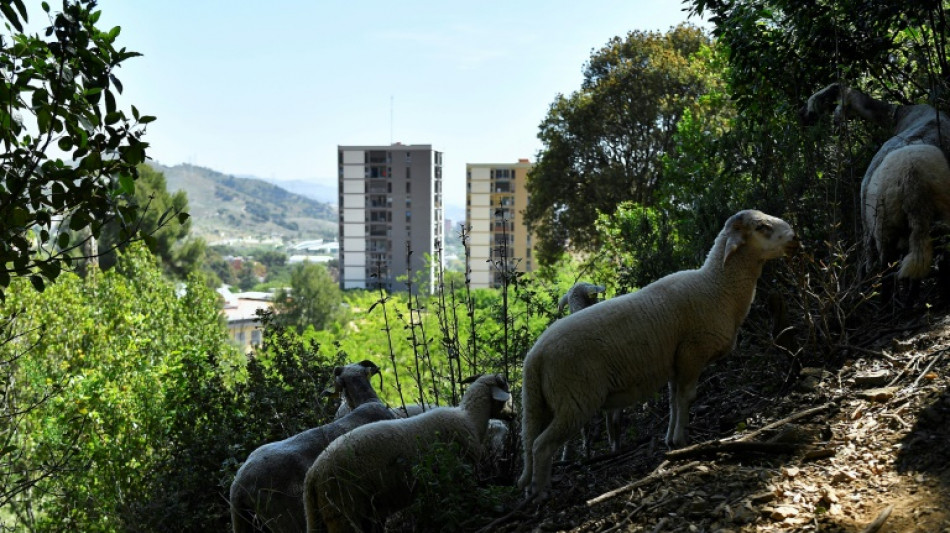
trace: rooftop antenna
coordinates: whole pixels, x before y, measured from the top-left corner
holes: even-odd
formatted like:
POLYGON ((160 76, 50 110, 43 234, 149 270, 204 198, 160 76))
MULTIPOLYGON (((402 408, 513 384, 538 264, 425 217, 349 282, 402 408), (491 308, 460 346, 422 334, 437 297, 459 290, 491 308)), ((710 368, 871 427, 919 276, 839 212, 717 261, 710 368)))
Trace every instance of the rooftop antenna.
POLYGON ((393 141, 393 109, 394 105, 393 103, 394 99, 393 95, 391 95, 390 100, 390 145, 392 145, 393 141))

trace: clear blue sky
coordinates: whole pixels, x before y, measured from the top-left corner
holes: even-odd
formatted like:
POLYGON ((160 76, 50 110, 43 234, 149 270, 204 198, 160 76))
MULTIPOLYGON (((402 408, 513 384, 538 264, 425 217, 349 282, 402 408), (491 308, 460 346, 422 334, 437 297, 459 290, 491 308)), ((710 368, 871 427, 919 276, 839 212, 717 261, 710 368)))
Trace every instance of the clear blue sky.
POLYGON ((284 180, 301 179, 336 187, 336 145, 430 144, 443 154, 446 204, 464 206, 465 163, 505 163, 535 157, 541 146, 537 138, 538 126, 557 93, 569 94, 580 87, 584 62, 611 38, 635 30, 665 32, 688 18, 680 0, 490 1, 283 1, 167 0, 155 1, 101 0, 101 27, 122 26, 118 44, 145 55, 128 61, 117 73, 124 86, 124 101, 159 119, 148 127, 149 156, 163 164, 191 163, 226 173, 284 180))

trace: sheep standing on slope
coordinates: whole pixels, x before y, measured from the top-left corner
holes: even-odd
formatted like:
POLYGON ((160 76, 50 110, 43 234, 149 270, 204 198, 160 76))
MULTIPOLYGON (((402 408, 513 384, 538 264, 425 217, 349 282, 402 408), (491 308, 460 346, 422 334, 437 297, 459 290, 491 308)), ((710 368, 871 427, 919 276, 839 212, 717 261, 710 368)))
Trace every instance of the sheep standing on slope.
POLYGON ((553 323, 539 338, 525 358, 523 373, 523 421, 524 469, 518 486, 529 491, 529 497, 547 498, 554 452, 600 410, 620 408, 646 399, 665 383, 669 383, 671 414, 666 442, 677 447, 686 443, 689 406, 695 397, 698 378, 706 364, 732 351, 738 330, 754 299, 756 284, 766 261, 783 256, 799 242, 789 223, 753 209, 734 214, 725 224, 701 268, 670 274, 636 292, 610 299, 553 323))
POLYGON ((307 523, 302 498, 304 477, 315 459, 332 441, 356 427, 376 421, 393 419, 394 415, 377 396, 368 379, 379 372, 379 368, 369 360, 334 369, 334 391, 342 394, 352 410, 348 415, 331 423, 306 431, 281 441, 266 444, 254 450, 238 471, 230 489, 230 502, 234 532, 269 531, 273 533, 302 531, 307 523))
POLYGON ((475 460, 480 454, 490 419, 510 415, 512 408, 507 382, 499 375, 480 376, 468 389, 457 407, 438 407, 413 417, 380 422, 355 429, 329 445, 307 472, 304 497, 309 532, 328 530, 332 533, 382 531, 389 514, 408 506, 412 502, 415 483, 412 473, 413 466, 438 443, 457 443, 465 456, 475 460))
POLYGON ((893 136, 884 143, 871 160, 863 178, 861 188, 861 214, 866 255, 865 269, 870 272, 876 259, 884 265, 899 258, 901 252, 907 251, 908 255, 902 263, 898 278, 920 279, 929 275, 932 257, 931 223, 939 219, 950 220, 950 213, 945 206, 950 192, 950 182, 945 171, 946 161, 938 157, 934 150, 918 147, 925 144, 937 148, 945 158, 950 152, 950 123, 945 114, 926 104, 898 105, 875 99, 855 89, 834 82, 811 96, 800 112, 804 122, 810 123, 837 103, 834 112, 836 122, 843 121, 852 113, 866 120, 891 129, 893 136), (906 149, 915 145, 919 148, 906 149))

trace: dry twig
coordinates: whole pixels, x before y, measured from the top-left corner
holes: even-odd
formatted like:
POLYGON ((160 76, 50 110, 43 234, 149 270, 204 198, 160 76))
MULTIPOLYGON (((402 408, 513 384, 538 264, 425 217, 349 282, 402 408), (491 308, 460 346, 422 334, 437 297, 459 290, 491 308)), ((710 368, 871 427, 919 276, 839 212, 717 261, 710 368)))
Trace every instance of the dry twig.
POLYGON ((861 533, 876 533, 883 525, 890 515, 894 508, 894 504, 891 504, 881 511, 881 512, 874 521, 869 524, 861 533))
POLYGON ((670 462, 664 461, 650 474, 644 478, 600 495, 587 501, 586 505, 590 507, 614 497, 624 492, 629 491, 652 482, 669 475, 675 475, 699 465, 699 461, 694 461, 682 466, 668 470, 663 470, 670 462))

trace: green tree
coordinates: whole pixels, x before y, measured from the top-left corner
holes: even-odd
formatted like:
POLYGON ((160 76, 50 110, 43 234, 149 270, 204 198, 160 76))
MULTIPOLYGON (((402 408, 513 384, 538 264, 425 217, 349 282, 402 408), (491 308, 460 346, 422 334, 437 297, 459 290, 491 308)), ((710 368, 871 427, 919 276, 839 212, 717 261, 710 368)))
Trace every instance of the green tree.
POLYGON ((273 250, 264 250, 254 254, 255 259, 267 267, 268 269, 276 267, 280 267, 286 265, 288 258, 287 254, 273 250))
POLYGON ((342 295, 338 285, 331 277, 324 265, 305 262, 292 267, 290 289, 279 291, 275 299, 275 306, 277 313, 277 319, 281 324, 297 327, 301 332, 311 325, 318 330, 323 329, 340 316, 340 305, 342 301, 342 295))
MULTIPOLYGON (((183 290, 164 277, 156 260, 141 246, 133 246, 120 256, 115 268, 105 273, 93 268, 84 280, 68 273, 42 294, 30 289, 23 279, 12 283, 2 315, 8 316, 20 309, 15 328, 16 339, 0 346, 0 359, 14 362, 15 393, 19 403, 33 407, 19 418, 15 429, 0 425, 0 435, 8 446, 0 487, 24 486, 22 493, 9 496, 1 522, 12 515, 21 530, 56 531, 65 528, 80 531, 138 530, 150 504, 143 499, 151 490, 154 476, 173 467, 166 455, 184 445, 175 437, 190 427, 202 427, 212 406, 183 404, 180 391, 196 386, 224 390, 240 376, 245 357, 232 347, 213 291, 193 277, 183 290), (55 475, 47 476, 38 467, 56 464, 55 475)), ((220 462, 218 458, 213 471, 203 471, 205 481, 215 475, 220 462)))
MULTIPOLYGON (((138 223, 139 230, 150 237, 145 240, 153 253, 160 258, 167 272, 181 279, 196 269, 205 248, 203 243, 197 240, 187 243, 182 242, 187 238, 191 223, 187 216, 188 204, 186 193, 180 190, 173 194, 168 191, 164 174, 143 163, 137 167, 139 177, 135 185, 133 201, 141 211, 141 217, 138 223), (169 213, 177 216, 168 219, 169 213)), ((121 238, 121 225, 113 221, 104 226, 98 245, 103 250, 99 262, 103 269, 111 268, 115 264, 117 250, 125 248, 128 243, 121 238)))
POLYGON ((674 150, 673 137, 679 118, 707 90, 702 65, 695 57, 710 42, 701 30, 683 25, 663 34, 648 32, 631 32, 624 38, 613 38, 605 47, 593 53, 585 68, 582 88, 569 96, 558 96, 540 127, 539 137, 543 144, 536 166, 529 175, 527 186, 531 199, 525 213, 526 220, 540 237, 536 246, 540 263, 550 263, 560 255, 568 244, 580 250, 596 250, 599 244, 594 225, 599 213, 612 213, 620 202, 631 201, 648 206, 654 203, 654 192, 663 179, 661 156, 674 150))
POLYGON ((0 2, 0 14, 4 23, 0 31, 0 164, 4 178, 0 184, 0 299, 13 277, 28 277, 36 289, 41 290, 65 268, 76 266, 71 254, 85 243, 79 235, 99 236, 105 223, 114 221, 121 225, 123 238, 133 238, 140 216, 132 198, 138 173, 136 166, 144 161, 147 144, 142 139, 147 124, 154 119, 131 107, 131 117, 117 106, 116 94, 122 92, 122 84, 114 73, 127 60, 141 54, 115 46, 121 29, 100 30, 96 25, 100 16, 94 0, 63 1, 61 12, 52 12, 45 1, 41 8, 50 21, 43 38, 24 29, 29 15, 22 0, 0 2))

